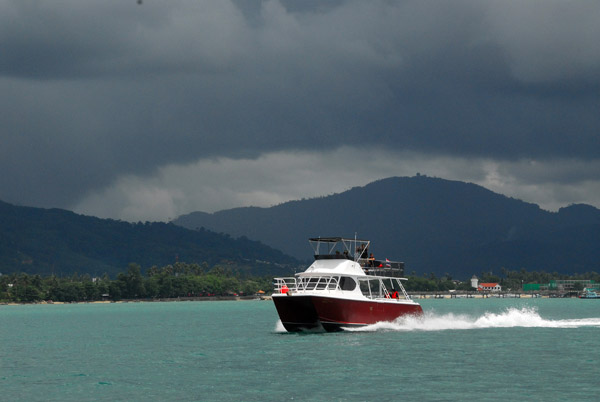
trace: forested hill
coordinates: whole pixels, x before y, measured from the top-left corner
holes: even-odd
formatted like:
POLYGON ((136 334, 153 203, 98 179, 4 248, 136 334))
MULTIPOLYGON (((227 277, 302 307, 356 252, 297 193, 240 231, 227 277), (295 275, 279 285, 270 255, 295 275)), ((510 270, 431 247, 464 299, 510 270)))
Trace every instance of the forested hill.
POLYGON ((21 272, 36 274, 60 274, 65 275, 73 273, 99 275, 106 273, 112 275, 126 270, 129 263, 138 263, 144 270, 155 265, 159 267, 177 262, 200 263, 206 262, 210 268, 217 264, 250 274, 257 275, 289 274, 299 265, 295 259, 256 241, 245 238, 234 239, 228 235, 218 234, 207 230, 193 231, 168 223, 131 223, 85 216, 64 210, 14 206, 0 201, 0 273, 21 272))
POLYGON ((355 233, 372 241, 371 249, 377 257, 404 260, 406 264, 407 272, 449 274, 462 278, 484 271, 506 269, 521 269, 565 273, 600 271, 600 210, 588 205, 574 205, 552 212, 542 210, 536 205, 495 193, 475 184, 417 176, 381 180, 337 194, 318 198, 288 202, 269 208, 237 208, 209 214, 200 212, 179 217, 174 223, 193 229, 202 227, 239 236, 244 235, 300 258, 309 258, 311 251, 307 243, 307 237, 339 235, 353 237, 355 233))

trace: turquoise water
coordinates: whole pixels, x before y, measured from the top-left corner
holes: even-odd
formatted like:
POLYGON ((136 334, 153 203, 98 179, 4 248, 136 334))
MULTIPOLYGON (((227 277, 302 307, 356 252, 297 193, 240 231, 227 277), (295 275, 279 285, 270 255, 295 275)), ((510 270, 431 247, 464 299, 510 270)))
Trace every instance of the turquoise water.
POLYGON ((289 334, 282 331, 272 301, 243 301, 0 306, 0 401, 114 401, 260 401, 308 400, 361 401, 397 400, 420 401, 494 400, 592 401, 598 399, 600 366, 600 300, 554 299, 448 299, 420 301, 426 313, 423 319, 380 324, 354 332, 314 334, 289 334))

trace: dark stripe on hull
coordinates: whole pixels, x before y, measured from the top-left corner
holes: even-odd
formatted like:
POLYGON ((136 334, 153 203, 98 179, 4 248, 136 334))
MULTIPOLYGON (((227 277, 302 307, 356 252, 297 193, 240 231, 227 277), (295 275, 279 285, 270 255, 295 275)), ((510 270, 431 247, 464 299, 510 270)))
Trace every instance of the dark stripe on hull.
POLYGON ((358 328, 366 326, 363 324, 350 324, 346 323, 326 322, 321 322, 321 324, 323 328, 326 332, 340 332, 346 330, 344 329, 353 328, 358 328))
POLYGON ((283 296, 279 297, 273 297, 273 301, 283 325, 288 332, 313 331, 323 330, 315 309, 311 300, 311 296, 283 296))

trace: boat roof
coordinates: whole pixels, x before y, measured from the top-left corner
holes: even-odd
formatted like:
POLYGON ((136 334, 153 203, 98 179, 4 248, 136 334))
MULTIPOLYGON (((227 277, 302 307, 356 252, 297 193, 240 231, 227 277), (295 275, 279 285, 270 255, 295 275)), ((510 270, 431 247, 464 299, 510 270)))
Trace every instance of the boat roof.
POLYGON ((304 272, 295 274, 295 277, 317 277, 340 276, 351 276, 355 277, 360 280, 374 280, 383 279, 381 280, 391 279, 403 281, 408 281, 408 278, 402 277, 386 276, 376 275, 358 274, 350 272, 333 272, 323 271, 319 270, 319 271, 304 272))

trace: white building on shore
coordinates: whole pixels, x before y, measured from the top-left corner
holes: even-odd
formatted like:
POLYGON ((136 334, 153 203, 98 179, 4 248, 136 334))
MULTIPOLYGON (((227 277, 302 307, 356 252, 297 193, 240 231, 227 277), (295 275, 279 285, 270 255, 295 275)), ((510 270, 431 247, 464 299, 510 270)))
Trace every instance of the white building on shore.
POLYGON ((501 292, 501 285, 498 283, 482 283, 477 287, 478 291, 501 292))
POLYGON ((471 286, 479 291, 494 292, 501 292, 501 285, 498 283, 479 283, 479 278, 478 280, 477 276, 473 275, 471 279, 471 286))

